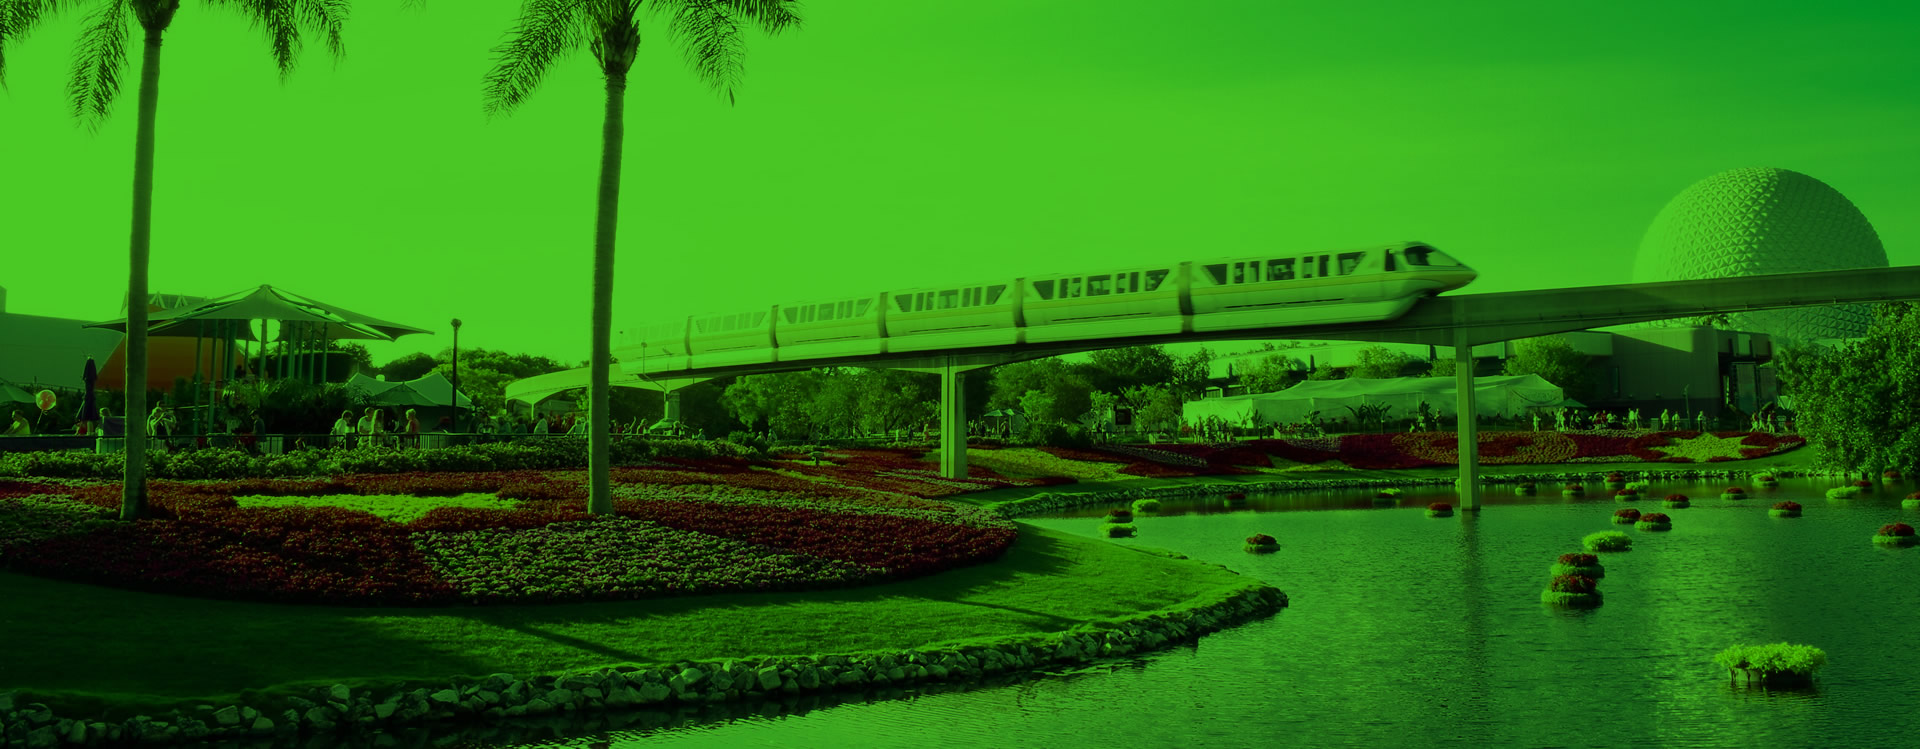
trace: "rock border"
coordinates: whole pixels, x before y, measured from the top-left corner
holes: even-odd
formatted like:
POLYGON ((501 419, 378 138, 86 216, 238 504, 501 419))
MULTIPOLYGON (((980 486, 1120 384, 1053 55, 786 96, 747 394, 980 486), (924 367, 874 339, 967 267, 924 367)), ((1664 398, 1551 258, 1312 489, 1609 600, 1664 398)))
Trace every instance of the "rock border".
POLYGON ((542 675, 523 679, 502 672, 477 680, 452 679, 440 688, 378 689, 337 684, 283 700, 287 704, 271 711, 245 705, 200 705, 191 711, 173 711, 163 716, 138 716, 116 723, 56 716, 51 707, 39 702, 21 704, 19 692, 0 692, 0 746, 39 749, 65 745, 83 746, 161 744, 249 738, 283 744, 301 737, 375 735, 388 728, 630 710, 670 705, 701 705, 752 698, 903 685, 963 682, 990 676, 1134 655, 1176 644, 1277 612, 1288 604, 1287 595, 1274 587, 1263 585, 1236 591, 1219 600, 1176 612, 1152 612, 1103 628, 1024 636, 994 644, 848 655, 804 656, 680 663, 650 668, 622 666, 563 676, 542 675))
MULTIPOLYGON (((1093 492, 1066 493, 1044 492, 1027 497, 982 505, 1008 519, 1062 510, 1147 498, 1189 497, 1244 492, 1271 492, 1302 490, 1440 485, 1455 485, 1458 478, 1406 478, 1402 479, 1314 479, 1211 483, 1093 492)), ((1637 471, 1632 475, 1645 479, 1737 478, 1759 473, 1790 477, 1809 476, 1847 476, 1846 472, 1757 470, 1718 471, 1694 470, 1637 471)), ((1505 474, 1481 477, 1482 484, 1501 484, 1550 481, 1602 481, 1609 472, 1549 473, 1505 474)))

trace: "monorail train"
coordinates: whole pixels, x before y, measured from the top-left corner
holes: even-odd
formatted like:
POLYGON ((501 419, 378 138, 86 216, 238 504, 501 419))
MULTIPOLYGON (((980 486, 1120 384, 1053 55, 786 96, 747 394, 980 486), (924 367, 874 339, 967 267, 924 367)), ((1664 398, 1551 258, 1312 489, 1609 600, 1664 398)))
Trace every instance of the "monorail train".
POLYGON ((1249 257, 1100 268, 1078 273, 1001 279, 972 285, 908 288, 866 297, 772 306, 733 314, 690 317, 645 328, 617 343, 614 351, 626 373, 651 374, 707 367, 1014 344, 1386 320, 1405 314, 1418 299, 1465 286, 1478 276, 1472 269, 1425 243, 1407 242, 1389 246, 1321 254, 1249 257))

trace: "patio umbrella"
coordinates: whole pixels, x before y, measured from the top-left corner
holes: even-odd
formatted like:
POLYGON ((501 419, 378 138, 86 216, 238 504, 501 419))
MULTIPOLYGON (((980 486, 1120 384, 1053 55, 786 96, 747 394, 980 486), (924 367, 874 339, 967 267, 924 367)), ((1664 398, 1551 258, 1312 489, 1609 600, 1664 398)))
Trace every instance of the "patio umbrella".
POLYGON ((95 392, 95 383, 98 377, 97 366, 95 361, 92 357, 88 357, 84 366, 82 378, 85 383, 85 387, 81 411, 81 420, 87 422, 94 422, 99 420, 99 412, 95 392))

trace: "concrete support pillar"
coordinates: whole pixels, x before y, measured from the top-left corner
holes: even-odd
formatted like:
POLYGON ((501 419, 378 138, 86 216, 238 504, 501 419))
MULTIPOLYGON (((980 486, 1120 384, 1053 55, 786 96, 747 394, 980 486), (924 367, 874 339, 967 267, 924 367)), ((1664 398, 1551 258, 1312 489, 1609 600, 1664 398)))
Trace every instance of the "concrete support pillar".
POLYGON ((1454 331, 1454 343, 1456 367, 1458 457, 1459 461, 1458 494, 1462 511, 1478 511, 1480 507, 1480 491, 1477 461, 1477 408, 1474 395, 1474 378, 1472 349, 1464 327, 1456 327, 1454 331))
POLYGON ((665 394, 665 419, 674 422, 679 422, 681 418, 681 393, 678 389, 665 394))
POLYGON ((940 475, 945 478, 965 478, 967 474, 966 452, 967 446, 967 432, 964 381, 965 371, 955 366, 954 357, 948 356, 938 371, 939 382, 940 460, 940 475))

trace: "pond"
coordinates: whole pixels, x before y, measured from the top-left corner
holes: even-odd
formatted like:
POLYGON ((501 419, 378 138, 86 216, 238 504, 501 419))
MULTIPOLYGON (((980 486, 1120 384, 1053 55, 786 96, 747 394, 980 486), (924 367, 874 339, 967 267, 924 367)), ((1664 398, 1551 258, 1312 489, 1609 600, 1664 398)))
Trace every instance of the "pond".
MULTIPOLYGON (((1882 549, 1868 540, 1884 522, 1920 520, 1920 511, 1899 508, 1908 484, 1888 483, 1853 500, 1823 499, 1837 479, 1800 478, 1731 502, 1716 498, 1726 481, 1659 481, 1645 495, 1688 494, 1694 506, 1672 511, 1673 531, 1647 532, 1609 522, 1615 508, 1659 509, 1657 498, 1622 504, 1588 483, 1589 498, 1564 498, 1549 484, 1537 498, 1491 487, 1484 512, 1428 519, 1425 504, 1454 498, 1440 487, 1411 490, 1394 506, 1375 506, 1368 490, 1255 495, 1231 510, 1218 498, 1165 501, 1160 515, 1138 518, 1139 538, 1109 542, 1167 548, 1268 581, 1288 593, 1292 606, 1273 617, 1205 637, 1195 644, 1063 677, 1019 679, 972 689, 931 690, 767 714, 696 717, 658 728, 607 732, 520 746, 1011 746, 1057 747, 1418 746, 1883 746, 1905 743, 1920 729, 1920 673, 1911 658, 1920 631, 1920 548, 1882 549), (1733 685, 1710 659, 1725 646, 1784 641, 1822 647, 1831 658, 1811 691, 1772 691, 1733 685), (1593 610, 1558 609, 1538 603, 1551 564, 1589 532, 1622 529, 1636 539, 1632 551, 1603 555, 1605 604, 1593 610), (1247 555, 1241 539, 1255 533, 1273 534, 1282 546, 1274 555, 1247 555), (1784 498, 1806 505, 1801 519, 1771 519, 1766 508, 1784 498)), ((1025 520, 1093 537, 1103 506, 1025 520)))

